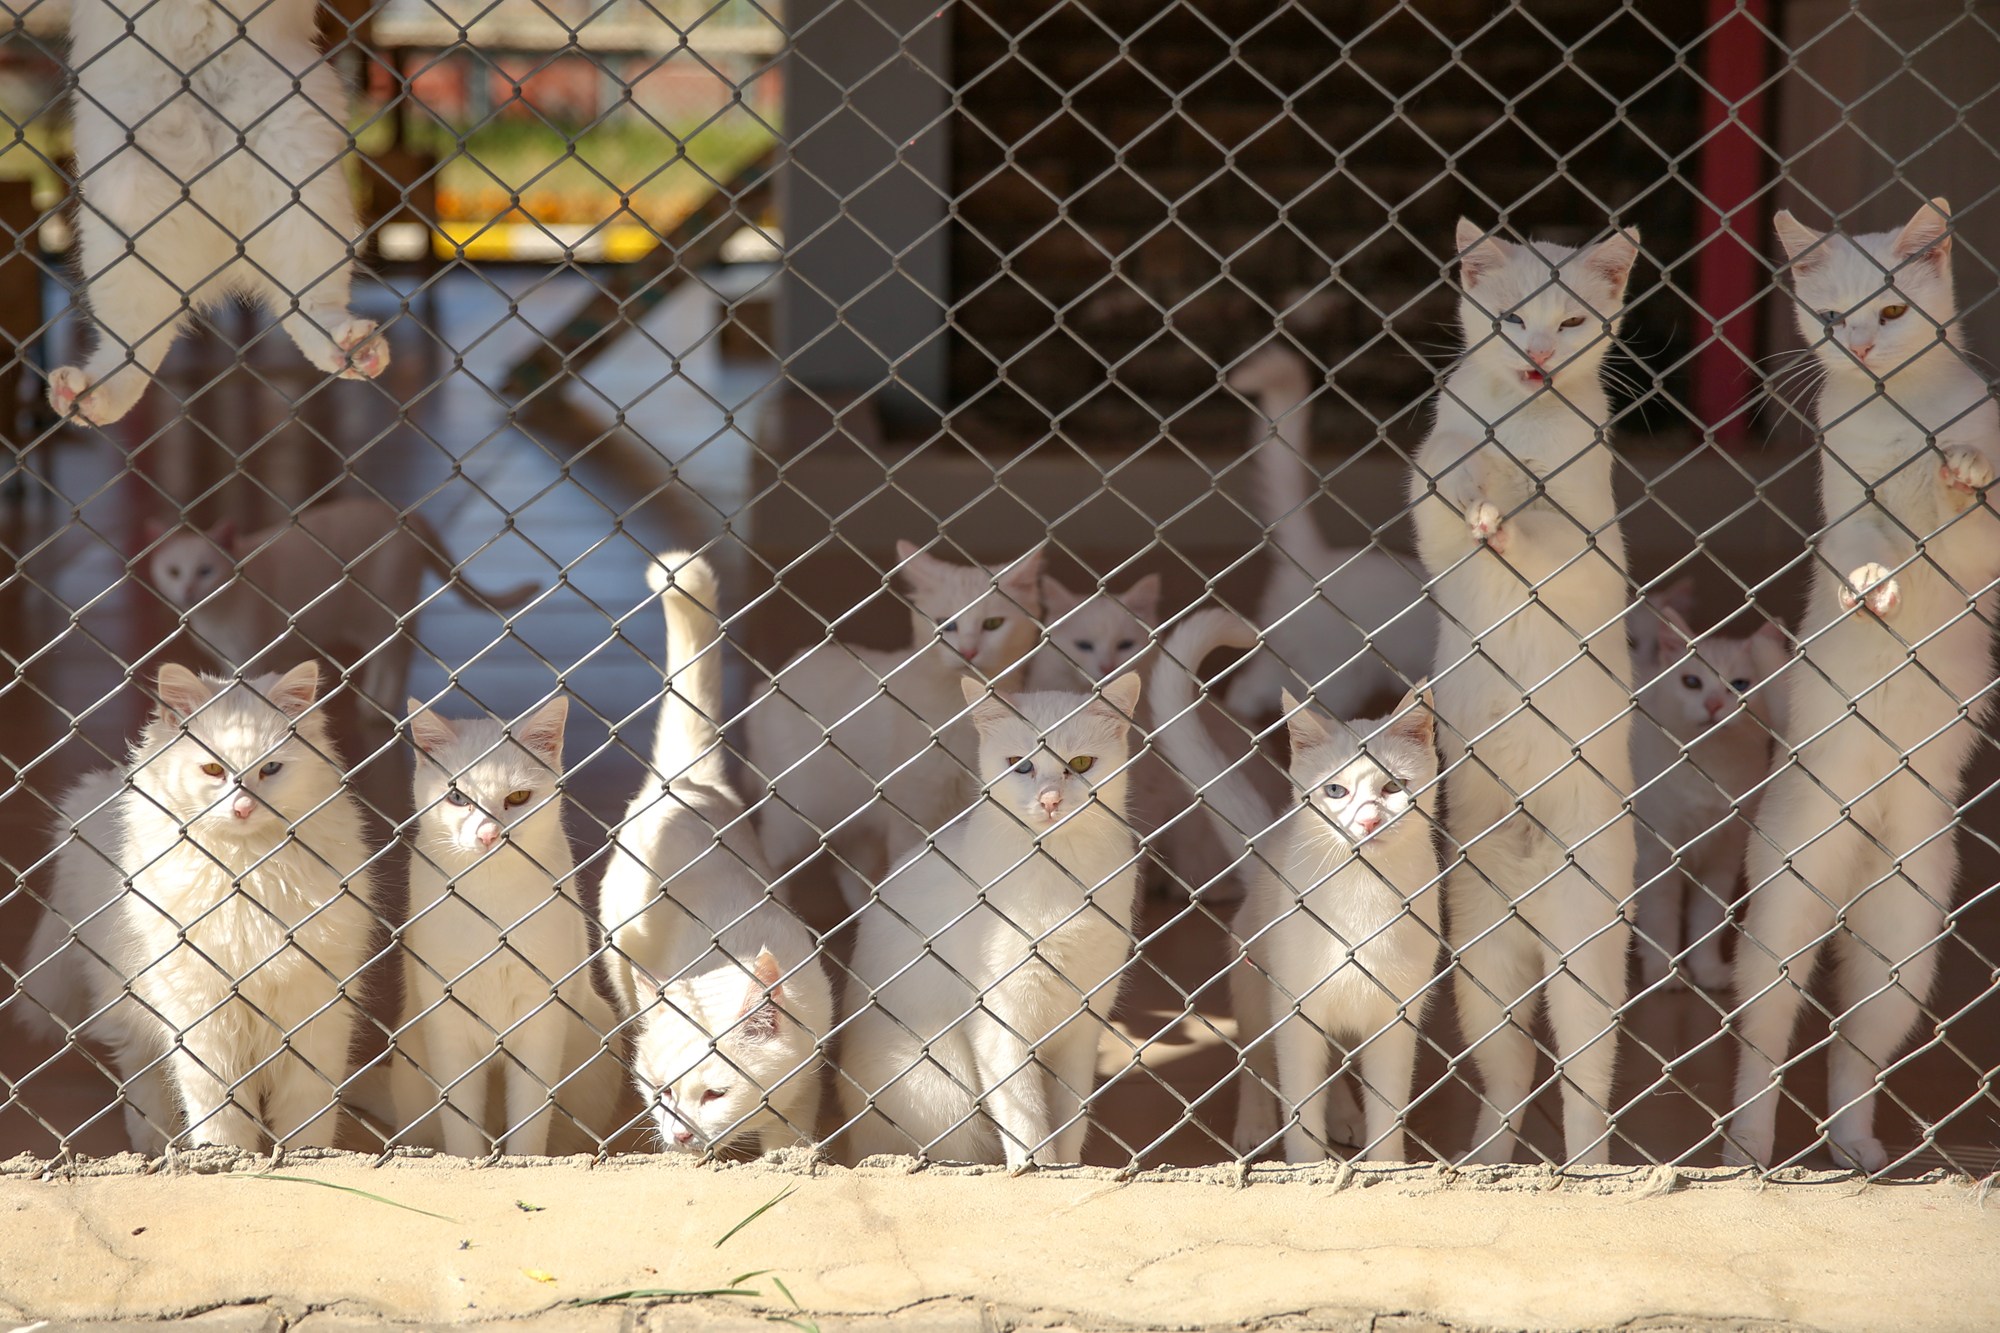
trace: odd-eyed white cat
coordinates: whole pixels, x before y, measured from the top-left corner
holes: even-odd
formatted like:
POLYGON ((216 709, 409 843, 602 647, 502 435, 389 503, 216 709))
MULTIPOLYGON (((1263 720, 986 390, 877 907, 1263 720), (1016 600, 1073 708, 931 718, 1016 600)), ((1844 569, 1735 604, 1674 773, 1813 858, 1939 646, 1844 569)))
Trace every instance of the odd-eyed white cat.
POLYGON ((399 1143, 443 1147, 455 1156, 484 1157, 498 1146, 513 1155, 542 1155, 552 1150, 596 1152, 623 1125, 618 1102, 624 1071, 611 1051, 618 1023, 593 984, 588 916, 578 896, 560 786, 568 698, 559 695, 512 729, 494 719, 447 720, 411 699, 408 722, 418 755, 413 786, 416 827, 409 864, 409 921, 401 933, 405 998, 391 1078, 399 1143))
POLYGON ((766 861, 726 769, 719 724, 724 709, 717 579, 706 561, 683 552, 661 555, 647 573, 665 611, 668 677, 656 730, 649 777, 616 830, 599 901, 614 986, 633 1021, 632 1073, 666 1148, 714 1152, 749 1138, 767 1150, 814 1136, 821 1098, 820 1050, 833 1027, 834 997, 812 933, 773 895, 766 861))
POLYGON ((1140 677, 1132 672, 1104 687, 1098 697, 1070 692, 994 693, 968 679, 962 693, 979 736, 979 771, 989 775, 986 797, 882 882, 879 902, 860 918, 838 1076, 849 1156, 918 1153, 932 1159, 1005 1163, 1010 1167, 1081 1161, 1100 1039, 1108 1024, 1130 950, 1137 889, 1137 848, 1123 818, 1129 720, 1139 701, 1140 677))
POLYGON ((372 379, 387 367, 390 352, 373 323, 348 310, 352 243, 360 230, 341 159, 348 149, 345 90, 317 47, 314 4, 295 0, 75 0, 70 10, 70 64, 79 82, 74 107, 82 275, 101 336, 85 365, 59 367, 50 375, 49 398, 57 413, 104 425, 124 417, 144 390, 191 313, 237 294, 268 307, 313 366, 341 378, 372 379))
POLYGON ((1688 984, 1719 994, 1727 989, 1730 973, 1722 952, 1726 917, 1737 893, 1745 845, 1763 782, 1770 774, 1776 691, 1764 683, 1782 668, 1790 652, 1781 626, 1769 622, 1750 635, 1706 634, 1697 641, 1677 609, 1651 598, 1642 613, 1651 629, 1635 647, 1634 668, 1641 714, 1634 722, 1633 747, 1638 827, 1636 944, 1644 986, 1688 984))
POLYGON ((1308 680, 1315 701, 1336 717, 1355 717, 1375 696, 1401 692, 1430 669, 1436 634, 1435 618, 1412 559, 1375 545, 1347 549, 1329 544, 1313 519, 1311 502, 1321 484, 1309 465, 1312 376, 1303 357, 1279 340, 1252 353, 1229 374, 1229 385, 1253 401, 1263 419, 1254 424, 1256 515, 1269 529, 1270 570, 1258 601, 1256 620, 1263 628, 1261 650, 1239 669, 1225 696, 1231 709, 1247 719, 1278 713, 1281 693, 1302 679, 1308 680))
POLYGON ((456 572, 435 530, 421 517, 374 497, 330 499, 305 509, 294 518, 246 536, 227 520, 209 529, 170 529, 150 519, 145 526, 147 583, 184 615, 194 637, 206 651, 231 670, 245 670, 283 654, 317 653, 354 667, 361 693, 387 711, 402 698, 414 642, 403 620, 418 611, 425 574, 433 574, 465 597, 504 611, 520 607, 537 591, 531 582, 500 592, 486 592, 456 572))
POLYGON ((977 793, 975 736, 965 722, 959 682, 970 673, 995 684, 1015 681, 1040 639, 1042 553, 1039 548, 1002 567, 957 566, 898 541, 899 575, 906 585, 912 625, 911 646, 892 650, 861 649, 833 639, 806 650, 781 669, 747 709, 748 759, 771 787, 759 810, 759 831, 773 870, 785 877, 828 846, 849 909, 859 910, 875 882, 911 847, 972 804, 977 793))
POLYGON ((66 1024, 102 1009, 119 1071, 128 1080, 135 1147, 155 1150, 170 1129, 188 1145, 332 1147, 376 913, 362 811, 343 786, 339 758, 315 703, 319 668, 309 661, 286 673, 240 683, 199 676, 173 663, 160 668, 159 707, 133 749, 126 774, 94 774, 66 798, 63 815, 84 827, 87 842, 64 849, 51 908, 30 949, 30 958, 57 955, 73 922, 83 945, 55 963, 50 1006, 66 1024))
POLYGON ((1410 481, 1418 548, 1441 622, 1433 682, 1447 780, 1449 841, 1464 852, 1446 884, 1459 1016, 1485 1086, 1472 1161, 1508 1161, 1534 1084, 1536 1047, 1529 1030, 1537 993, 1546 1005, 1562 1077, 1565 1159, 1576 1165, 1608 1162, 1617 1010, 1626 999, 1627 912, 1633 892, 1635 834, 1622 808, 1632 787, 1626 554, 1612 491, 1608 401, 1599 374, 1618 325, 1638 242, 1629 231, 1577 250, 1546 242, 1508 243, 1461 219, 1460 319, 1467 350, 1446 381, 1410 481))
POLYGON ((1781 211, 1775 228, 1791 260, 1798 325, 1825 371, 1814 413, 1824 434, 1820 489, 1825 527, 1818 536, 1809 603, 1798 636, 1805 658, 1784 671, 1785 747, 1797 753, 1770 780, 1746 858, 1747 905, 1736 960, 1737 1030, 1744 1045, 1724 1152, 1733 1161, 1772 1161, 1780 1063, 1787 1060, 1802 992, 1825 941, 1834 942, 1826 1136, 1838 1157, 1873 1172, 1890 1159, 1874 1128, 1875 1083, 1893 1064, 1929 996, 1959 872, 1955 825, 1965 768, 1982 734, 1973 718, 1995 681, 1991 637, 2000 567, 2000 524, 1985 493, 2000 462, 2000 417, 1987 376, 1963 352, 1953 285, 1948 204, 1934 198, 1898 230, 1855 236, 1814 231, 1781 211))
POLYGON ((1153 706, 1164 720, 1160 742, 1178 769, 1198 787, 1227 850, 1243 855, 1247 890, 1232 927, 1245 952, 1229 973, 1232 1004, 1245 1065, 1233 1146, 1246 1156, 1267 1148, 1282 1133, 1288 1162, 1321 1161, 1330 1142, 1358 1143, 1369 1160, 1402 1160, 1420 1027, 1437 980, 1436 958, 1442 936, 1440 870, 1434 836, 1437 766, 1432 719, 1420 684, 1389 720, 1334 724, 1286 694, 1293 783, 1303 799, 1287 810, 1273 808, 1192 717, 1191 671, 1217 647, 1254 648, 1256 630, 1230 612, 1209 609, 1192 616, 1170 634, 1160 664, 1181 663, 1181 670, 1155 669, 1153 706), (1350 1042, 1358 1057, 1365 1112, 1334 1073, 1334 1042, 1350 1042))

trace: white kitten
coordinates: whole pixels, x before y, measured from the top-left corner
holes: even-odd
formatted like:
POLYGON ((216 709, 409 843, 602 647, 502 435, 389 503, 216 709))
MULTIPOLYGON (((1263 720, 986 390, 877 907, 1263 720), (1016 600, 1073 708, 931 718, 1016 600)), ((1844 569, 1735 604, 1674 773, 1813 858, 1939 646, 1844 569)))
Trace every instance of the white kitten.
POLYGON ((1433 836, 1437 767, 1432 721, 1420 685, 1388 721, 1333 725, 1285 695, 1292 749, 1291 776, 1302 802, 1282 811, 1272 808, 1199 726, 1174 725, 1195 704, 1188 674, 1217 647, 1251 648, 1258 641, 1254 629, 1229 611, 1201 611, 1173 630, 1153 678, 1154 706, 1166 720, 1160 742, 1181 772, 1199 787, 1226 848, 1246 859, 1247 892, 1232 927, 1245 952, 1228 974, 1244 1064, 1234 1146, 1248 1157, 1283 1135, 1288 1162, 1320 1161, 1330 1141, 1359 1143, 1370 1160, 1402 1160, 1420 1024, 1431 999, 1441 934, 1438 856, 1433 836), (1362 1114, 1329 1060, 1336 1040, 1356 1051, 1367 1110, 1362 1114))
POLYGON ((1621 810, 1632 787, 1626 555, 1612 491, 1608 401, 1598 374, 1615 334, 1637 245, 1629 231, 1578 251, 1544 242, 1509 243, 1461 220, 1461 322, 1468 350, 1447 379, 1410 482, 1419 553, 1430 575, 1441 627, 1433 678, 1448 785, 1448 830, 1465 857, 1447 879, 1458 1010, 1485 1086, 1473 1161, 1509 1160, 1533 1088, 1536 1048, 1529 1031, 1538 991, 1546 1004, 1563 1084, 1565 1156, 1573 1165, 1608 1162, 1616 1011, 1626 998, 1626 925, 1634 875, 1635 833, 1621 810))
POLYGON ((117 854, 83 873, 104 878, 76 898, 110 905, 120 919, 103 927, 108 975, 96 975, 93 988, 127 977, 135 1004, 119 1019, 143 1054, 173 1048, 165 1066, 186 1143, 260 1150, 269 1139, 288 1146, 328 1147, 335 1141, 337 1100, 348 1077, 350 1037, 362 1002, 362 977, 376 915, 361 806, 343 788, 339 761, 315 701, 319 669, 310 661, 284 674, 241 683, 202 677, 170 663, 158 673, 159 712, 146 724, 129 763, 131 790, 116 800, 117 854), (118 865, 130 876, 131 892, 119 893, 118 865))
POLYGON ((970 672, 983 681, 1012 681, 1039 640, 1041 550, 996 569, 956 566, 899 541, 900 575, 907 585, 912 624, 911 646, 884 652, 830 640, 798 654, 758 695, 747 712, 748 759, 771 787, 759 810, 759 830, 773 870, 786 877, 826 846, 834 853, 835 871, 850 909, 859 909, 886 870, 911 847, 972 804, 978 791, 975 736, 966 722, 959 682, 970 672))
POLYGON ((1254 424, 1256 514, 1269 528, 1270 571, 1256 609, 1264 648, 1238 671, 1227 692, 1227 705, 1244 718, 1262 718, 1278 712, 1280 692, 1301 678, 1310 683, 1314 701, 1337 717, 1355 717, 1376 695, 1401 692, 1429 671, 1436 638, 1435 617, 1411 559, 1376 546, 1342 548, 1329 545, 1311 516, 1320 481, 1309 465, 1312 379, 1303 357, 1276 341, 1255 352, 1230 373, 1229 385, 1253 400, 1264 420, 1254 424))
POLYGON ((50 376, 49 398, 56 411, 102 425, 121 419, 136 402, 192 311, 240 294, 269 308, 313 366, 343 378, 374 378, 388 365, 388 349, 373 323, 348 311, 352 243, 359 229, 342 159, 347 149, 347 100, 338 77, 317 48, 314 4, 301 0, 75 0, 70 12, 70 67, 78 73, 74 110, 82 274, 102 336, 86 365, 58 367, 50 376))
POLYGON ((1653 627, 1648 644, 1634 650, 1640 712, 1632 732, 1638 826, 1636 945, 1645 987, 1687 984, 1720 994, 1729 984, 1722 946, 1728 908, 1736 899, 1746 839, 1763 781, 1770 775, 1775 689, 1763 687, 1790 655, 1782 628, 1769 622, 1750 636, 1705 635, 1697 642, 1678 610, 1651 598, 1644 614, 1653 627))
POLYGON ((621 1127, 617 1103, 624 1072, 608 1048, 617 1022, 591 982, 592 944, 585 910, 578 898, 560 788, 567 697, 557 696, 511 730, 496 720, 447 720, 410 700, 410 732, 419 752, 413 787, 416 822, 409 867, 409 922, 403 930, 405 1010, 392 1077, 399 1142, 442 1147, 458 1156, 486 1156, 498 1145, 514 1156, 596 1150, 621 1127))
POLYGON ((1123 818, 1128 721, 1139 700, 1140 678, 1131 673, 1104 687, 1099 698, 1073 693, 992 694, 968 679, 962 693, 980 737, 979 771, 990 775, 987 796, 881 884, 880 903, 860 917, 839 1076, 849 1154, 855 1157, 896 1153, 1020 1166, 1081 1160, 1100 1038, 1108 1024, 1131 945, 1137 884, 1135 844, 1123 818))
POLYGON ((632 1073, 666 1147, 709 1152, 753 1136, 765 1150, 814 1135, 821 1096, 819 1048, 833 1027, 833 996, 811 932, 771 895, 771 876, 741 800, 729 782, 718 725, 724 708, 717 582, 707 562, 678 551, 661 556, 647 573, 665 612, 669 679, 656 729, 650 776, 615 833, 599 905, 615 987, 635 1019, 632 1073))
POLYGON ((1812 231, 1781 211, 1775 224, 1792 262, 1799 326, 1826 371, 1815 411, 1825 437, 1820 493, 1827 526, 1819 536, 1809 604, 1798 637, 1806 657, 1782 675, 1787 749, 1798 753, 1770 782, 1746 858, 1748 901, 1736 964, 1737 1030, 1745 1043, 1725 1152, 1733 1160, 1771 1161, 1779 1080, 1802 994, 1824 940, 1835 940, 1827 1136, 1839 1156, 1873 1172, 1889 1161, 1872 1125, 1876 1080, 1890 1069, 1929 995, 1958 874, 1955 828, 1965 767, 1982 734, 1966 711, 1987 697, 1994 679, 1991 633, 2000 567, 2000 524, 1984 494, 2000 461, 2000 415, 1985 374, 1958 347, 1948 205, 1938 198, 1898 230, 1854 237, 1812 231))
POLYGON ((195 640, 223 665, 238 672, 286 655, 317 654, 353 668, 361 693, 387 711, 402 698, 414 641, 407 620, 419 609, 424 575, 430 572, 466 597, 506 611, 521 606, 537 589, 531 582, 496 594, 487 592, 456 573, 437 534, 421 516, 372 497, 351 497, 319 502, 280 524, 243 537, 229 521, 208 530, 169 529, 150 519, 145 526, 147 583, 173 608, 183 613, 195 640))

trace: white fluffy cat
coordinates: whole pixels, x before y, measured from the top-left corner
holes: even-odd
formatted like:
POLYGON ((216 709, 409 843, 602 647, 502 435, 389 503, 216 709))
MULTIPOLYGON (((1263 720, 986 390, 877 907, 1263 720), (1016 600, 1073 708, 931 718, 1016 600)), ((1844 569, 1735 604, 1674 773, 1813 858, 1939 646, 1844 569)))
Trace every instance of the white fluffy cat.
POLYGON ((1834 942, 1826 1137, 1839 1157, 1874 1172, 1889 1160, 1872 1124, 1877 1081, 1893 1064, 1929 995, 1959 871, 1954 827, 1965 767, 1982 735, 1972 717, 1994 685, 1991 636, 2000 566, 2000 524, 1985 494, 2000 460, 2000 417, 1987 376, 1961 350, 1952 275, 1948 204, 1936 198, 1897 230, 1851 237, 1814 231, 1781 211, 1775 225, 1791 261, 1799 327, 1825 371, 1815 410, 1824 436, 1820 492, 1826 526, 1818 537, 1809 604, 1798 636, 1805 657, 1782 674, 1787 749, 1797 753, 1768 786, 1746 859, 1748 900, 1736 962, 1737 1030, 1744 1044, 1725 1152, 1732 1161, 1771 1161, 1781 1062, 1787 1061, 1801 995, 1824 942, 1834 942))
MULTIPOLYGON (((128 1076, 163 1051, 173 1113, 157 1110, 147 1089, 136 1105, 155 1132, 173 1125, 181 1142, 259 1150, 269 1141, 296 1147, 332 1146, 375 914, 362 809, 343 788, 339 760, 315 701, 319 669, 310 661, 286 673, 239 683, 198 676, 174 663, 160 668, 159 711, 146 725, 128 763, 131 790, 114 796, 115 777, 98 774, 72 795, 65 816, 89 815, 90 838, 106 856, 81 853, 60 871, 59 913, 92 910, 90 945, 104 961, 64 988, 102 1004, 129 978, 132 1003, 114 1007, 113 1032, 129 1053, 118 1064, 128 1076), (132 887, 121 893, 120 866, 132 887)), ((156 1148, 159 1139, 135 1126, 135 1147, 156 1148)))
POLYGON ((409 865, 409 921, 402 933, 405 1000, 397 1047, 404 1057, 392 1074, 399 1142, 444 1148, 457 1156, 485 1157, 498 1146, 513 1155, 596 1150, 621 1127, 617 1103, 624 1072, 610 1049, 617 1021, 592 984, 592 945, 586 912, 578 897, 560 787, 568 699, 559 695, 511 729, 495 719, 448 720, 410 700, 410 731, 419 752, 413 786, 416 823, 409 865))
POLYGON ((1273 342, 1255 352, 1230 373, 1229 385, 1254 401, 1263 419, 1254 424, 1256 516, 1269 527, 1270 570, 1259 598, 1256 621, 1263 628, 1262 647, 1237 673, 1225 696, 1230 708, 1244 718, 1263 718, 1279 712, 1280 692, 1301 679, 1309 683, 1315 702, 1337 717, 1354 717, 1378 695, 1398 694, 1429 671, 1436 638, 1435 618, 1411 559, 1377 546, 1342 548, 1329 545, 1313 518, 1311 502, 1321 487, 1309 464, 1312 379, 1305 360, 1283 343, 1273 342))
POLYGON ((892 650, 861 649, 833 639, 806 650, 781 669, 747 709, 748 759, 771 786, 757 819, 771 868, 786 877, 826 846, 834 853, 835 872, 850 909, 860 909, 874 884, 908 849, 971 805, 978 791, 976 738, 967 722, 959 682, 973 672, 981 681, 1013 682, 1040 638, 1042 552, 1038 549, 998 569, 954 565, 898 541, 899 574, 906 584, 912 624, 911 646, 892 650))
POLYGON ((882 882, 879 903, 861 917, 838 1076, 849 1156, 916 1153, 932 1159, 1006 1163, 1009 1167, 1081 1161, 1099 1048, 1130 952, 1137 886, 1135 843, 1123 819, 1129 720, 1138 703, 1141 678, 1133 672, 1104 687, 1100 697, 1064 692, 999 695, 967 679, 962 692, 979 735, 979 771, 989 776, 986 797, 882 882))
MULTIPOLYGON (((1245 953, 1230 971, 1230 991, 1245 1065, 1233 1146, 1254 1155, 1282 1134, 1288 1162, 1320 1161, 1330 1141, 1359 1144, 1369 1160, 1401 1160, 1421 1023, 1438 974, 1435 958, 1442 939, 1440 869, 1433 833, 1437 769, 1432 720, 1420 685, 1385 721, 1333 725, 1286 694, 1293 780, 1302 802, 1282 811, 1271 806, 1199 726, 1166 724, 1160 742, 1178 769, 1199 787, 1225 847, 1241 856, 1248 844, 1247 891, 1232 927, 1245 953), (1353 1043, 1366 1098, 1362 1113, 1329 1058, 1334 1041, 1353 1043)), ((1218 647, 1253 648, 1256 630, 1229 611, 1199 611, 1171 633, 1161 660, 1183 663, 1185 670, 1155 670, 1153 705, 1163 718, 1178 719, 1195 704, 1188 672, 1218 647)))
POLYGON ((388 365, 389 351, 373 323, 348 310, 352 242, 360 230, 342 160, 348 149, 346 91, 316 45, 315 5, 299 0, 76 0, 70 11, 70 62, 79 83, 74 105, 81 268, 102 337, 85 366, 61 366, 50 375, 49 398, 57 413, 104 425, 125 416, 144 389, 192 312, 238 294, 267 306, 313 366, 344 378, 374 378, 388 365))
POLYGON ((151 519, 145 525, 147 583, 184 617, 199 645, 231 670, 245 670, 279 656, 314 652, 354 668, 361 693, 387 711, 402 698, 414 642, 408 625, 397 624, 419 610, 424 576, 432 573, 463 596, 504 611, 520 607, 537 589, 531 582, 497 593, 483 590, 456 572, 437 534, 421 516, 372 497, 346 497, 317 503, 282 523, 245 536, 228 520, 206 531, 190 528, 170 529, 151 519))
POLYGON ((834 998, 813 934, 771 893, 771 876, 741 800, 728 780, 719 724, 724 706, 717 580, 706 561, 678 552, 663 554, 647 573, 665 611, 668 679, 656 728, 650 775, 616 831, 599 900, 614 987, 633 1016, 633 1076, 666 1148, 715 1152, 749 1137, 766 1150, 815 1135, 821 1097, 820 1047, 833 1028, 834 998))
POLYGON ((1576 1165, 1608 1162, 1617 1009, 1626 999, 1627 912, 1633 890, 1635 834, 1622 808, 1632 787, 1626 557, 1612 489, 1608 401, 1598 374, 1616 331, 1638 244, 1629 231, 1584 248, 1503 241, 1462 220, 1460 318, 1467 350, 1446 381, 1410 481, 1419 553, 1431 577, 1441 625, 1433 678, 1448 787, 1448 831, 1464 858, 1446 880, 1458 1010, 1485 1087, 1472 1160, 1508 1161, 1534 1085, 1536 1048, 1530 1032, 1537 992, 1547 1008, 1562 1079, 1566 1160, 1576 1165))
POLYGON ((1764 686, 1790 655, 1783 628, 1772 622, 1745 636, 1704 635, 1697 643, 1680 612, 1651 598, 1645 614, 1652 629, 1635 649, 1634 666, 1640 709, 1633 730, 1638 901, 1634 932, 1644 986, 1692 984, 1715 994, 1726 991, 1730 974, 1722 952, 1728 906, 1736 900, 1745 844, 1762 783, 1770 773, 1776 690, 1764 686))

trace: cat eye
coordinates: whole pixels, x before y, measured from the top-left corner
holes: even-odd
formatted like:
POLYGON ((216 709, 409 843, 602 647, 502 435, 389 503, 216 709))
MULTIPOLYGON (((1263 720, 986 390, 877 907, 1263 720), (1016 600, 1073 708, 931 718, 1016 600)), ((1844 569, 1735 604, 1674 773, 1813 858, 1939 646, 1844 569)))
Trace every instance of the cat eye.
POLYGON ((1033 772, 1033 766, 1031 761, 1021 756, 1008 757, 1007 764, 1014 773, 1025 775, 1033 772))
POLYGON ((1337 783, 1329 783, 1324 789, 1325 794, 1329 799, 1340 800, 1347 798, 1349 794, 1349 789, 1337 783))
POLYGON ((1502 316, 1504 322, 1520 327, 1525 327, 1525 321, 1523 317, 1516 313, 1510 313, 1502 316))
POLYGON ((1824 310, 1817 313, 1821 321, 1829 327, 1839 327, 1845 323, 1844 317, 1834 310, 1824 310))
POLYGON ((525 804, 533 797, 533 792, 529 790, 516 790, 508 794, 505 798, 504 804, 506 808, 514 808, 525 804))
POLYGON ((1085 653, 1089 653, 1095 650, 1093 641, 1075 641, 1075 645, 1078 650, 1085 653))
POLYGON ((1562 321, 1560 327, 1564 329, 1570 329, 1579 327, 1585 323, 1585 318, 1582 316, 1574 316, 1562 321))
POLYGON ((724 1096, 723 1090, 715 1088, 711 1088, 703 1092, 700 1101, 704 1103, 712 1102, 718 1100, 724 1096))
POLYGON ((448 804, 458 807, 465 807, 471 804, 470 799, 460 791, 454 789, 447 792, 445 798, 448 804))
POLYGON ((1127 652, 1136 647, 1136 640, 1127 639, 1118 642, 1117 646, 1117 650, 1121 652, 1127 652))
POLYGON ((940 629, 942 633, 953 633, 957 631, 958 627, 958 623, 955 619, 941 624, 940 629))
POLYGON ((1880 317, 1883 322, 1893 321, 1900 318, 1907 313, 1908 307, 1903 304, 1895 304, 1883 308, 1880 313, 1880 317))
POLYGON ((206 775, 212 778, 222 778, 225 774, 224 766, 219 763, 210 762, 201 765, 201 771, 206 775))
POLYGON ((1005 617, 993 616, 985 619, 982 623, 982 630, 989 632, 997 630, 1005 623, 1005 617))
POLYGON ((1079 755, 1071 758, 1068 762, 1068 767, 1077 774, 1083 774, 1089 772, 1095 763, 1095 756, 1085 755, 1079 755))
POLYGON ((1703 688, 1703 684, 1699 676, 1692 674, 1688 674, 1680 677, 1680 683, 1689 690, 1699 690, 1703 688))
POLYGON ((1380 789, 1380 794, 1386 796, 1399 794, 1404 791, 1404 784, 1393 780, 1382 785, 1380 789))
POLYGON ((259 771, 261 777, 267 778, 274 777, 285 767, 281 761, 273 761, 263 765, 259 771))
POLYGON ((1732 690, 1740 694, 1748 691, 1753 684, 1748 678, 1734 678, 1729 683, 1732 690))

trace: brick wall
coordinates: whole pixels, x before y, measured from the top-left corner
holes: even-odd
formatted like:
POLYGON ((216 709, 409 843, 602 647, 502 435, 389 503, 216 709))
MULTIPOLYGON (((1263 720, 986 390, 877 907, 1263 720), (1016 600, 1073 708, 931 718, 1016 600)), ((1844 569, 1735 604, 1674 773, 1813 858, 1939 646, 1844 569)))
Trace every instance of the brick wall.
MULTIPOLYGON (((1671 172, 1693 173, 1699 106, 1694 80, 1674 69, 1676 48, 1698 39, 1702 7, 1691 0, 1639 0, 1628 13, 1609 0, 1536 0, 1530 17, 1493 1, 1199 0, 1165 7, 1156 0, 1017 1, 955 10, 954 69, 963 100, 953 128, 955 195, 953 392, 958 403, 1004 433, 1037 439, 1053 416, 1073 438, 1131 439, 1171 422, 1178 437, 1240 436, 1242 413, 1211 393, 1216 369, 1269 334, 1271 301, 1332 279, 1353 290, 1310 341, 1365 421, 1407 417, 1435 383, 1420 355, 1447 343, 1451 297, 1436 285, 1459 213, 1485 220, 1504 207, 1513 226, 1572 241, 1601 228, 1608 207, 1643 228, 1649 253, 1679 256, 1691 243, 1693 210, 1671 172)), ((1668 295, 1635 309, 1628 339, 1655 366, 1684 356, 1688 311, 1668 295)))

